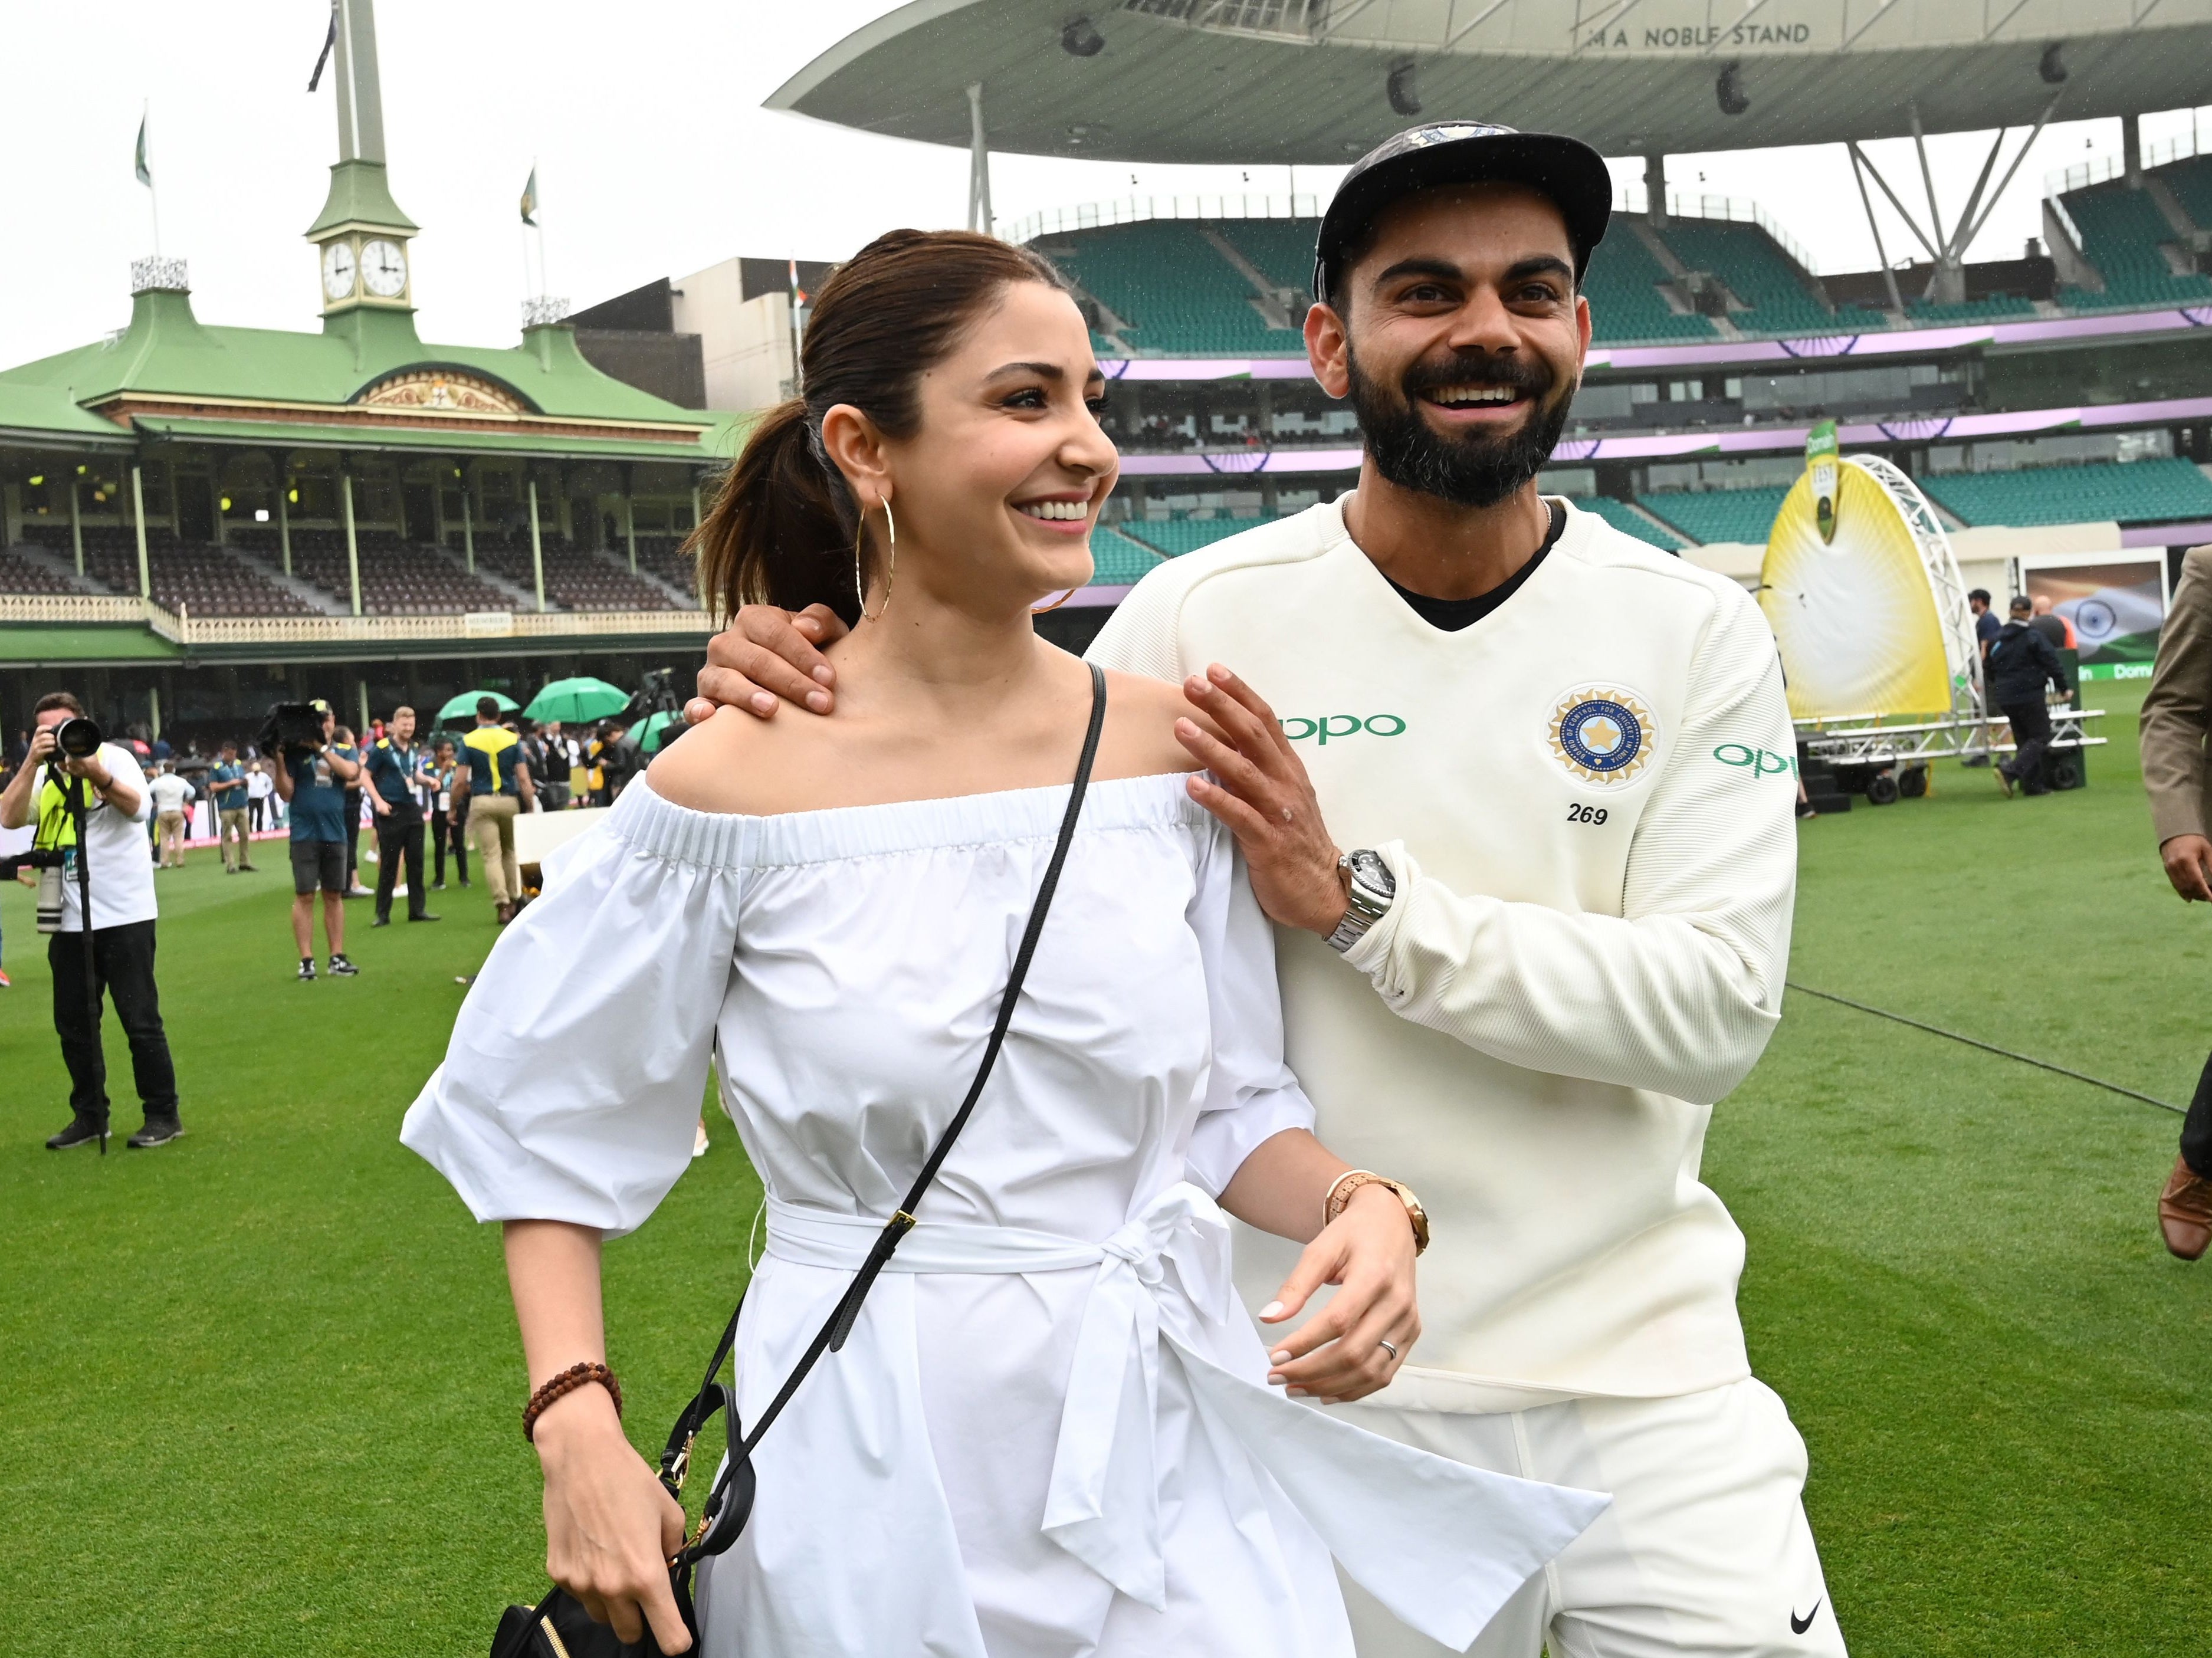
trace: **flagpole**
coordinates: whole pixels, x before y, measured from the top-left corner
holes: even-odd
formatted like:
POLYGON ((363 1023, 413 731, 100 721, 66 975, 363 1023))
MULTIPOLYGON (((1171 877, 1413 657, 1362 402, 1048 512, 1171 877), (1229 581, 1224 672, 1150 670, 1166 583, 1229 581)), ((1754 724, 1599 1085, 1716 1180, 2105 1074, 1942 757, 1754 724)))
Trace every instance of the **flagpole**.
POLYGON ((155 257, 158 259, 161 254, 158 208, 158 191, 146 155, 150 116, 150 98, 142 101, 142 120, 139 161, 149 195, 149 210, 152 224, 155 257))

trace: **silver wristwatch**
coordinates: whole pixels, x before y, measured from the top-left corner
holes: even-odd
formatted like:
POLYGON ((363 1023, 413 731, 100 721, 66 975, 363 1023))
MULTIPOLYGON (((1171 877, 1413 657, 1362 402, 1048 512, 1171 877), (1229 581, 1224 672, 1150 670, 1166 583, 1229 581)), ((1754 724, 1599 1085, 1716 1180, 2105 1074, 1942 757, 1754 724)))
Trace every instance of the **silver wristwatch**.
POLYGON ((1346 952, 1388 913, 1395 896, 1395 878, 1387 864, 1373 850, 1359 849, 1341 854, 1337 864, 1347 877, 1347 906, 1345 915, 1326 941, 1340 953, 1346 952))

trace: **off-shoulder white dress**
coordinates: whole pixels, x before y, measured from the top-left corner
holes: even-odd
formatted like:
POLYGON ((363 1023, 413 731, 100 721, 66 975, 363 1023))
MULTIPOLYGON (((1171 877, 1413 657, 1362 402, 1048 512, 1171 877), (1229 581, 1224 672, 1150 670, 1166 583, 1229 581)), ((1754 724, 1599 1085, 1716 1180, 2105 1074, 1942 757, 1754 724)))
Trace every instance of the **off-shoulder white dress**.
MULTIPOLYGON (((1352 1649, 1330 1556, 1414 1625, 1461 1648, 1510 1592, 1589 1522, 1603 1499, 1477 1472, 1365 1434, 1265 1386, 1265 1350, 1230 1286, 1227 1224, 1212 1199, 1261 1141, 1313 1116, 1285 1061, 1270 936, 1224 832, 1164 774, 1094 784, 1002 1056, 975 1113, 842 1351, 824 1359, 757 1451, 758 1500, 737 1546, 703 1568, 699 1594, 705 1655, 1071 1658, 1089 1655, 1347 1658, 1352 1649)), ((640 779, 601 826, 558 853, 545 893, 502 935, 461 1010, 447 1058, 408 1114, 401 1138, 446 1175, 478 1219, 553 1218, 624 1233, 640 1225, 686 1167, 710 1060, 769 1199, 765 1250, 745 1305, 737 1355, 740 1408, 749 1421, 779 1387, 968 1088, 1068 797, 1066 786, 764 817, 707 814, 672 805, 640 779)), ((717 1314, 702 1285, 696 1339, 708 1344, 717 1314)))

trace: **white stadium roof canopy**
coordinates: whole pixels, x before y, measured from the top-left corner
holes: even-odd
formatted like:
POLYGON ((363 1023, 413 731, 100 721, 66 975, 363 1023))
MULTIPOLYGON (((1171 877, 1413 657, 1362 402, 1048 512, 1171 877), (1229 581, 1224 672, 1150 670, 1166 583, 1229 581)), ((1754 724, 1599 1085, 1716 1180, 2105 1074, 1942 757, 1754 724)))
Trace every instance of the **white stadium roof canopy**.
POLYGON ((1607 155, 1698 152, 1896 137, 1911 131, 1914 107, 1927 132, 2032 125, 2057 94, 2057 120, 2118 115, 2212 103, 2212 0, 915 0, 848 36, 780 87, 767 106, 904 139, 967 146, 972 140, 969 86, 981 82, 988 148, 1000 151, 1148 162, 1343 164, 1416 119, 1469 118, 1577 134, 1607 155))

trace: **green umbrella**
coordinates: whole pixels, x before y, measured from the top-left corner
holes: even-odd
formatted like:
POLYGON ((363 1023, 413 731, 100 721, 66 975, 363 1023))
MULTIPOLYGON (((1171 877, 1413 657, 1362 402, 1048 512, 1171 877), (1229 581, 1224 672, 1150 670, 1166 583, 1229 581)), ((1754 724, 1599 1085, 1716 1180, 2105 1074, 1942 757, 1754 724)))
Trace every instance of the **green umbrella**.
POLYGON ((667 738, 671 728, 679 733, 685 726, 681 713, 664 711, 651 715, 642 726, 638 739, 641 751, 647 754, 655 753, 667 738))
POLYGON ((589 676, 555 680, 545 686, 524 709, 525 716, 536 721, 586 722, 622 712, 630 702, 629 695, 604 681, 589 676))
POLYGON ((501 713, 514 712, 519 706, 513 699, 495 691, 471 690, 461 693, 451 699, 440 709, 436 718, 436 724, 441 726, 470 722, 475 718, 477 701, 482 697, 489 696, 497 703, 501 713))

